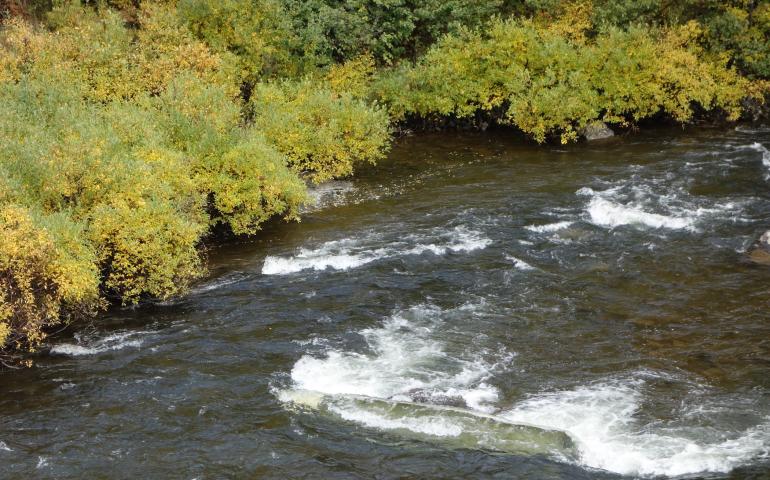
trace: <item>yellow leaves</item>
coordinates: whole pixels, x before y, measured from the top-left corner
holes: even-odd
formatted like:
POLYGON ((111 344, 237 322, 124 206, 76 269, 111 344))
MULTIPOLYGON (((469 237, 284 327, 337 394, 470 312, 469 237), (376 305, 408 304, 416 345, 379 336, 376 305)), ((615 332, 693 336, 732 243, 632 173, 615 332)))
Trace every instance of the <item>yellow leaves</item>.
POLYGON ((493 20, 486 37, 473 34, 446 37, 412 67, 393 71, 374 83, 378 97, 385 101, 396 120, 410 114, 421 116, 450 115, 468 118, 482 111, 503 123, 511 123, 542 143, 550 134, 558 134, 562 142, 574 141, 580 128, 597 119, 623 124, 649 117, 662 111, 679 122, 692 119, 694 103, 707 110, 722 109, 732 120, 739 117, 741 109, 740 100, 749 93, 749 83, 733 70, 726 68, 725 58, 706 56, 695 43, 703 33, 699 23, 692 22, 663 31, 634 27, 626 31, 610 29, 589 40, 582 36, 591 14, 591 2, 573 1, 562 4, 563 17, 547 23, 527 20, 493 20))
POLYGON ((585 35, 593 26, 593 4, 591 0, 570 0, 560 4, 556 18, 540 18, 541 28, 559 36, 564 37, 579 43, 584 43, 586 39, 585 35))
POLYGON ((287 169, 285 157, 267 143, 259 133, 250 130, 245 139, 229 148, 229 150, 200 162, 196 166, 199 183, 203 184, 213 197, 212 205, 217 212, 211 221, 225 223, 237 234, 255 233, 264 221, 275 215, 282 215, 287 218, 295 217, 300 205, 306 201, 305 185, 299 178, 287 169))
POLYGON ((703 34, 700 25, 695 22, 690 22, 679 27, 669 29, 663 33, 661 42, 650 55, 650 69, 656 82, 664 93, 660 102, 663 108, 677 120, 683 122, 688 121, 692 116, 691 102, 696 102, 708 110, 716 108, 724 110, 730 119, 737 119, 741 111, 740 100, 748 94, 749 82, 734 71, 725 67, 726 56, 706 57, 695 41, 703 34))
POLYGON ((140 18, 143 27, 137 32, 136 57, 136 67, 142 80, 144 90, 156 93, 163 91, 172 80, 182 72, 188 72, 203 80, 228 87, 231 94, 235 95, 237 84, 234 78, 230 78, 223 58, 193 36, 180 22, 172 5, 155 4, 150 2, 143 2, 140 18))
MULTIPOLYGON (((5 345, 6 341, 10 335, 11 331, 10 326, 6 323, 0 321, 0 349, 5 345)), ((0 302, 0 318, 4 319, 9 317, 11 313, 10 307, 0 302)))
POLYGON ((79 309, 89 309, 98 307, 98 279, 92 255, 77 234, 77 227, 64 218, 56 216, 37 218, 26 208, 14 205, 0 206, 0 347, 11 338, 17 348, 34 349, 45 337, 44 329, 62 322, 61 312, 64 304, 79 309))
POLYGON ((117 201, 97 208, 94 212, 89 234, 97 245, 99 259, 107 268, 103 286, 121 297, 124 303, 136 302, 143 294, 159 298, 166 298, 184 291, 192 280, 199 277, 203 270, 197 248, 197 243, 206 226, 190 222, 180 216, 172 204, 158 200, 154 200, 139 206, 132 206, 130 202, 117 201))
POLYGON ((356 162, 374 162, 383 157, 389 145, 390 136, 388 116, 384 110, 367 104, 348 93, 331 91, 304 81, 295 83, 273 84, 260 84, 255 87, 251 103, 254 113, 254 125, 278 150, 286 155, 291 165, 299 172, 306 173, 315 183, 352 174, 356 162))
POLYGON ((183 72, 191 73, 206 81, 226 86, 231 96, 237 94, 238 80, 233 74, 233 66, 196 39, 179 21, 170 5, 143 2, 140 18, 143 28, 136 31, 126 29, 119 15, 110 9, 79 6, 79 2, 65 2, 50 14, 50 21, 56 29, 53 33, 37 29, 18 19, 12 19, 0 34, 0 45, 4 46, 0 61, 0 81, 19 81, 23 76, 44 81, 58 81, 78 88, 83 97, 98 103, 132 99, 144 93, 156 94, 164 90, 173 78, 183 72))
POLYGON ((662 44, 669 48, 674 49, 678 47, 683 47, 694 46, 694 42, 703 34, 703 29, 697 21, 691 20, 685 24, 667 29, 663 35, 662 44))
POLYGON ((369 90, 369 85, 375 70, 375 65, 374 58, 370 53, 366 53, 357 57, 342 64, 336 64, 331 67, 326 77, 326 81, 329 86, 331 91, 340 94, 346 93, 358 98, 366 98, 369 90))
POLYGON ((149 297, 164 298, 182 293, 204 270, 199 241, 213 223, 225 223, 237 234, 252 233, 274 215, 296 220, 300 206, 306 199, 306 185, 292 168, 311 171, 320 178, 350 173, 356 161, 371 161, 382 156, 389 138, 387 114, 353 98, 347 90, 364 89, 372 68, 370 59, 362 58, 334 72, 321 90, 308 83, 297 90, 263 89, 261 118, 270 129, 271 140, 246 124, 238 94, 240 61, 228 52, 215 53, 190 34, 169 7, 143 2, 138 31, 124 28, 123 21, 107 8, 84 8, 70 2, 53 12, 51 33, 19 22, 0 32, 0 194, 0 347, 33 350, 44 340, 46 329, 73 316, 91 314, 104 304, 100 296, 105 293, 128 303, 149 297), (271 144, 290 139, 283 152, 271 144))

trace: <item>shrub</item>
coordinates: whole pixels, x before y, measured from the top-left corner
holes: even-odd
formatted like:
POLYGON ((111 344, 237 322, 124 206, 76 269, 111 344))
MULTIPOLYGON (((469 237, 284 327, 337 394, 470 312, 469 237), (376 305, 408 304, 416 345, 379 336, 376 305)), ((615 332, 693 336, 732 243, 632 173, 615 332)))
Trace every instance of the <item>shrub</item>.
POLYGON ((0 207, 0 346, 9 346, 15 349, 35 350, 46 337, 45 328, 57 325, 67 320, 66 314, 76 311, 89 312, 99 306, 98 285, 98 273, 94 260, 94 253, 82 240, 82 226, 75 224, 65 215, 42 216, 33 214, 29 209, 18 205, 7 204, 0 207))
POLYGON ((381 64, 391 64, 405 58, 415 58, 440 37, 449 32, 454 32, 462 26, 476 27, 481 25, 492 15, 506 11, 505 2, 500 0, 482 0, 471 2, 460 0, 428 0, 420 2, 397 0, 385 2, 374 0, 282 0, 294 26, 294 30, 301 33, 303 44, 315 45, 318 58, 340 62, 351 59, 369 50, 381 64))
MULTIPOLYGON (((240 105, 227 85, 202 78, 195 72, 176 73, 158 92, 137 89, 131 96, 105 98, 100 102, 82 93, 87 89, 75 79, 65 83, 52 81, 10 62, 4 72, 11 72, 0 85, 0 205, 12 205, 3 209, 0 273, 5 293, 0 304, 0 332, 5 346, 31 350, 43 340, 46 329, 76 314, 89 314, 102 305, 100 294, 126 304, 146 298, 165 298, 182 292, 204 272, 200 244, 211 223, 225 223, 236 233, 251 233, 274 214, 294 218, 305 193, 304 183, 287 167, 288 159, 270 146, 261 134, 243 125, 240 105)), ((35 32, 20 24, 15 31, 35 32)))
POLYGON ((136 39, 135 43, 138 74, 143 91, 152 94, 159 94, 179 75, 192 75, 201 80, 224 88, 230 98, 235 98, 242 79, 235 56, 226 52, 216 53, 207 45, 196 38, 178 16, 172 5, 160 3, 145 2, 141 6, 138 19, 140 27, 135 34, 136 39))
POLYGON ((363 99, 367 98, 370 92, 371 84, 376 70, 375 65, 375 60, 371 54, 365 53, 344 63, 333 65, 329 70, 325 77, 325 81, 332 92, 340 95, 349 94, 356 98, 363 99))
POLYGON ((146 296, 163 299, 186 291, 191 281, 199 277, 203 273, 200 256, 197 247, 201 236, 205 230, 205 225, 188 220, 172 203, 154 199, 146 200, 141 196, 127 192, 123 195, 113 197, 109 203, 100 205, 92 212, 88 238, 96 245, 99 263, 102 267, 103 285, 107 292, 125 303, 132 303, 146 296))
POLYGON ((211 192, 211 205, 213 209, 212 222, 227 224, 235 234, 247 234, 256 232, 261 224, 275 215, 281 215, 288 219, 297 219, 299 206, 306 201, 306 191, 304 183, 293 173, 286 168, 286 158, 267 143, 261 135, 252 131, 239 143, 223 154, 197 166, 198 183, 207 191, 211 192))
POLYGON ((530 21, 495 20, 486 34, 468 30, 459 35, 446 37, 413 66, 396 69, 380 77, 372 87, 376 96, 388 105, 394 119, 404 119, 407 115, 471 117, 480 111, 494 114, 500 123, 511 123, 541 142, 550 134, 560 134, 563 142, 574 139, 578 130, 596 119, 617 123, 627 123, 663 113, 681 122, 690 120, 695 104, 707 110, 722 109, 734 120, 740 113, 740 101, 747 93, 750 83, 726 66, 726 59, 706 56, 695 41, 701 31, 695 23, 661 31, 635 27, 626 31, 611 29, 590 41, 571 31, 542 27, 530 21))
POLYGON ((275 76, 298 75, 304 71, 303 56, 293 57, 293 50, 298 45, 290 21, 284 13, 282 6, 278 0, 178 0, 177 5, 177 12, 180 19, 194 35, 220 54, 230 54, 236 57, 240 76, 252 82, 263 76, 275 76))
POLYGON ((276 215, 295 219, 299 205, 305 201, 305 188, 303 182, 287 168, 288 159, 274 148, 259 131, 241 125, 241 108, 229 98, 225 89, 189 76, 179 76, 163 94, 150 100, 150 108, 156 115, 160 130, 166 134, 166 142, 187 158, 189 171, 199 192, 209 200, 211 223, 226 224, 236 234, 254 233, 265 220, 276 215))
POLYGON ((770 5, 766 2, 754 2, 739 0, 717 1, 681 0, 674 2, 659 0, 594 0, 593 21, 597 29, 605 29, 609 27, 619 27, 625 30, 635 25, 671 26, 684 25, 695 20, 702 28, 702 34, 698 40, 709 54, 726 54, 744 73, 757 78, 770 78, 770 5))
POLYGON ((138 16, 143 28, 137 30, 127 29, 121 15, 109 9, 95 9, 81 6, 78 2, 71 1, 63 3, 48 14, 48 20, 53 32, 37 29, 18 19, 12 19, 4 28, 2 39, 5 54, 0 57, 0 81, 18 81, 23 77, 30 80, 66 85, 85 99, 99 104, 119 100, 131 100, 145 94, 157 95, 178 75, 191 74, 208 82, 228 87, 231 95, 236 96, 240 80, 235 60, 232 56, 215 54, 209 47, 195 38, 179 20, 169 6, 149 3, 142 6, 138 16))
POLYGON ((295 171, 307 174, 312 181, 319 182, 352 174, 357 162, 374 162, 384 157, 390 141, 389 122, 387 113, 376 105, 372 106, 348 93, 338 93, 325 86, 318 87, 307 81, 299 82, 263 83, 256 86, 250 104, 253 111, 254 128, 260 131, 281 152, 286 155, 295 171))
POLYGON ((733 70, 726 67, 727 58, 709 58, 695 42, 701 30, 695 22, 667 30, 657 39, 651 37, 648 31, 636 27, 624 32, 613 30, 597 39, 595 50, 600 63, 594 69, 593 83, 596 89, 602 91, 602 104, 606 119, 615 121, 636 120, 651 116, 661 111, 681 122, 690 121, 695 103, 705 110, 721 109, 734 121, 740 114, 740 100, 746 95, 750 84, 733 70))

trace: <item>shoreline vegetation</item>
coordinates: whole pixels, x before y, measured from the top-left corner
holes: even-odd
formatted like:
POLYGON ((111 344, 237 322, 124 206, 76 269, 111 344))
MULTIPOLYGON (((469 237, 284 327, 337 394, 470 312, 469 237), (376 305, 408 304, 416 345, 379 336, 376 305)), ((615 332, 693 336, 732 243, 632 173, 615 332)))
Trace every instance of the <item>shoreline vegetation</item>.
POLYGON ((700 119, 729 122, 766 116, 764 100, 770 88, 770 3, 746 1, 483 0, 479 1, 333 0, 24 1, 0 0, 0 362, 7 366, 27 363, 51 331, 78 319, 92 317, 111 304, 127 304, 182 295, 205 273, 204 244, 219 235, 251 235, 270 219, 299 220, 299 208, 308 201, 306 185, 351 176, 357 166, 384 158, 394 137, 404 129, 485 128, 493 126, 518 130, 536 142, 575 142, 587 128, 601 123, 626 130, 646 121, 690 123, 700 119))

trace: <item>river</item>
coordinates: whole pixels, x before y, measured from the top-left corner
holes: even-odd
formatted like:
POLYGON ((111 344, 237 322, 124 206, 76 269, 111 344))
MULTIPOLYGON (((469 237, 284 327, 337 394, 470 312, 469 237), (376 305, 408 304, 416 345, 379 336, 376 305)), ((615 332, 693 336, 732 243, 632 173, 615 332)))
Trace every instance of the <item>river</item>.
POLYGON ((3 373, 0 379, 0 478, 318 478, 459 478, 604 479, 639 477, 767 478, 770 474, 770 269, 747 262, 745 251, 770 223, 770 128, 740 127, 733 129, 655 129, 603 142, 568 146, 536 146, 502 133, 417 135, 399 140, 387 161, 361 171, 355 179, 322 187, 318 207, 307 212, 300 223, 272 223, 252 241, 233 241, 208 251, 212 275, 187 297, 163 304, 113 310, 89 325, 55 338, 50 353, 39 355, 33 368, 3 373), (557 433, 573 443, 569 452, 538 444, 532 453, 506 443, 521 423, 530 434, 557 433))

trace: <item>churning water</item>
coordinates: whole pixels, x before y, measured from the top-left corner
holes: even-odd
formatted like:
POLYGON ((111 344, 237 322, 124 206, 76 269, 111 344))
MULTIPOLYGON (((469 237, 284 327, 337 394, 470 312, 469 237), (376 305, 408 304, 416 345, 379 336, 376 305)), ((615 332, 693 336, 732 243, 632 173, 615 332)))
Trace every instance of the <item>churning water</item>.
POLYGON ((770 471, 770 268, 747 263, 745 252, 760 233, 770 228, 770 129, 739 128, 735 130, 659 131, 593 144, 567 147, 531 146, 500 134, 419 136, 400 141, 389 160, 350 181, 323 186, 300 224, 271 224, 259 238, 211 250, 212 277, 179 301, 113 312, 71 337, 60 337, 33 369, 2 374, 0 385, 0 478, 491 478, 551 479, 649 477, 767 478, 770 471))

